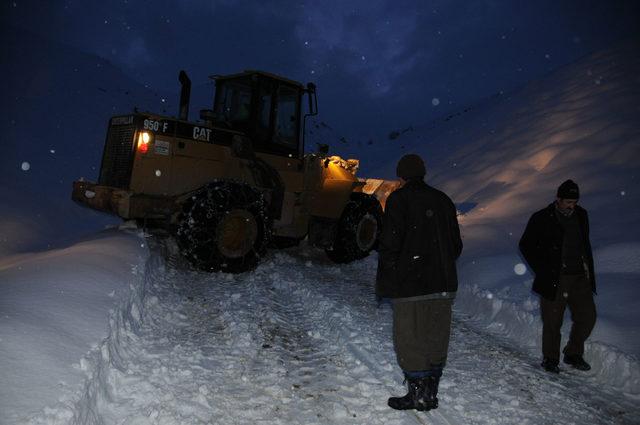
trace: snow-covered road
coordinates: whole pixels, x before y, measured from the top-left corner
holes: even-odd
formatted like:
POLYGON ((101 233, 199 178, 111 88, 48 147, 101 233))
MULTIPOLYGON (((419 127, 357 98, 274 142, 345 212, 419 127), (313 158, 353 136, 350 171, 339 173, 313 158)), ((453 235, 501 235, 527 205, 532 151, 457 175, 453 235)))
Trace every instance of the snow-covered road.
POLYGON ((109 358, 102 370, 94 374, 95 399, 89 415, 107 424, 343 424, 406 424, 417 423, 444 424, 631 424, 640 416, 640 409, 622 395, 598 386, 589 376, 569 371, 555 377, 544 372, 537 366, 538 360, 477 329, 472 321, 456 313, 449 362, 441 383, 441 408, 430 413, 396 412, 385 406, 389 395, 403 393, 402 378, 394 359, 391 335, 391 310, 389 304, 378 308, 372 294, 375 271, 375 256, 344 267, 327 262, 323 253, 306 247, 275 253, 253 273, 240 275, 209 274, 191 271, 173 254, 163 261, 161 251, 170 250, 171 244, 162 240, 155 245, 149 264, 139 329, 119 329, 102 350, 102 358, 109 358))

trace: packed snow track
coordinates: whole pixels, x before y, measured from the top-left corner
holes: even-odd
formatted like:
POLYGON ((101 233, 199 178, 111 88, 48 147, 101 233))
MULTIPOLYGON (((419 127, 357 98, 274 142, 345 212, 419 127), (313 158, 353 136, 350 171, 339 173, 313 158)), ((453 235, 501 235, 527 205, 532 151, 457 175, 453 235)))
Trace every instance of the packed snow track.
MULTIPOLYGON (((126 307, 133 322, 112 320, 110 335, 96 355, 93 366, 84 365, 89 376, 82 399, 77 402, 73 418, 57 416, 59 422, 115 424, 561 424, 630 424, 640 416, 639 408, 598 386, 589 376, 571 372, 552 377, 538 368, 538 359, 529 357, 508 344, 480 331, 458 311, 455 316, 449 362, 441 382, 439 409, 428 413, 392 411, 386 404, 388 396, 404 394, 403 380, 394 358, 391 334, 391 307, 387 304, 378 307, 373 295, 376 255, 349 265, 335 265, 325 258, 324 253, 305 246, 272 253, 254 272, 239 275, 213 274, 193 271, 179 258, 170 239, 148 237, 152 253, 137 296, 126 307)), ((54 415, 32 419, 33 423, 48 422, 54 415)))

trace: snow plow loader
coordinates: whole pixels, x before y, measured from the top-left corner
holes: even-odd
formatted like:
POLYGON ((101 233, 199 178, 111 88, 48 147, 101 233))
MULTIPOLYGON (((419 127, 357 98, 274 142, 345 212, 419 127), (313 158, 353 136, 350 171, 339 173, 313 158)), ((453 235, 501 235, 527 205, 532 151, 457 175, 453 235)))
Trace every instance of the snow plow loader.
POLYGON ((269 247, 293 246, 306 237, 310 244, 324 249, 331 260, 342 264, 364 258, 376 247, 385 199, 399 185, 398 181, 356 178, 359 161, 329 155, 327 145, 320 145, 316 152, 304 154, 304 127, 308 117, 317 114, 316 88, 311 82, 306 85, 262 71, 250 71, 224 76, 213 76, 216 87, 212 110, 201 110, 198 122, 188 121, 190 80, 182 70, 179 78, 182 85, 179 116, 175 117, 139 112, 112 117, 109 121, 98 182, 79 180, 73 183, 72 199, 82 205, 154 227, 164 227, 172 233, 183 255, 197 268, 210 271, 241 272, 253 269, 269 247), (308 112, 303 113, 303 98, 308 97, 308 112))

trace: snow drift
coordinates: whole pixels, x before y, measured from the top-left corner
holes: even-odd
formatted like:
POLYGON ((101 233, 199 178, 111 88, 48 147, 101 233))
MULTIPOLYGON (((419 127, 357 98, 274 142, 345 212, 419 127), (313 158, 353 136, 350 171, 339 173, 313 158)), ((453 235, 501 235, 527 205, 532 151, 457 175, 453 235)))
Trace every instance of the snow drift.
MULTIPOLYGON (((0 324, 0 382, 0 423, 7 423, 59 402, 69 407, 60 415, 65 418, 70 411, 74 412, 75 398, 85 381, 87 363, 84 355, 91 357, 99 353, 106 337, 119 337, 108 329, 114 327, 114 320, 122 322, 126 317, 140 318, 140 312, 136 310, 132 300, 142 297, 144 289, 143 280, 148 252, 144 242, 135 235, 111 231, 88 241, 67 248, 35 254, 21 254, 0 259, 0 310, 2 317, 0 324)), ((118 324, 117 329, 127 330, 132 327, 118 324)))

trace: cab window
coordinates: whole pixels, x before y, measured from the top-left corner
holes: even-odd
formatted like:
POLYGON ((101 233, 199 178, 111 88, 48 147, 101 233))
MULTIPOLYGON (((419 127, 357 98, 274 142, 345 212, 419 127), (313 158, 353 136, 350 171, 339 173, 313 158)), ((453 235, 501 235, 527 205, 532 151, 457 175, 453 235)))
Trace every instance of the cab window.
POLYGON ((251 113, 251 103, 252 89, 250 85, 239 82, 225 82, 217 91, 216 104, 214 110, 217 121, 220 121, 228 126, 237 127, 248 124, 251 113))
POLYGON ((272 102, 272 97, 271 92, 263 88, 260 90, 259 103, 259 107, 258 126, 262 129, 268 130, 270 127, 270 118, 272 102))
POLYGON ((273 104, 274 92, 273 94, 274 86, 268 81, 261 81, 258 93, 257 123, 255 131, 255 136, 254 140, 255 146, 259 149, 264 149, 270 142, 272 131, 272 126, 271 119, 273 104))
POLYGON ((273 141, 278 145, 284 146, 288 148, 297 149, 298 136, 298 92, 294 89, 284 86, 279 86, 277 96, 277 102, 275 110, 275 128, 273 141))

